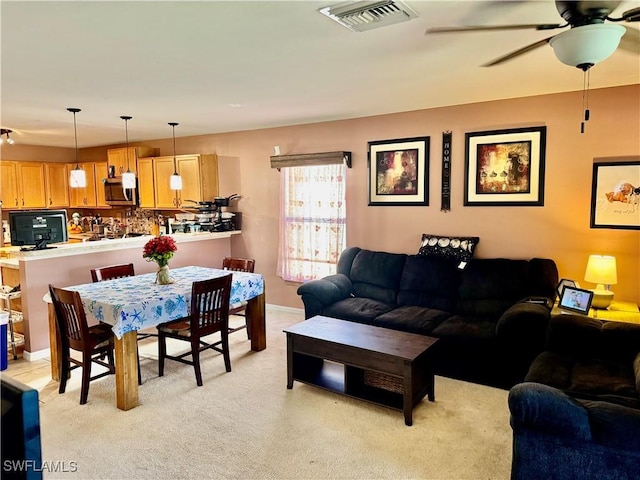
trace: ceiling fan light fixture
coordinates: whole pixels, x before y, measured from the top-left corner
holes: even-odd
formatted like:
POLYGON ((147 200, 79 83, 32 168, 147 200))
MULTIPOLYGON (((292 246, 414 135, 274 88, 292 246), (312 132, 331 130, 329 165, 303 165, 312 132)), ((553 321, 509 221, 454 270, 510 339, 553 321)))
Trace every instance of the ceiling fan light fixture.
POLYGON ((621 38, 626 30, 623 26, 610 24, 599 23, 574 27, 551 38, 549 42, 558 60, 567 65, 576 67, 586 70, 592 66, 606 59, 614 53, 618 46, 621 38))

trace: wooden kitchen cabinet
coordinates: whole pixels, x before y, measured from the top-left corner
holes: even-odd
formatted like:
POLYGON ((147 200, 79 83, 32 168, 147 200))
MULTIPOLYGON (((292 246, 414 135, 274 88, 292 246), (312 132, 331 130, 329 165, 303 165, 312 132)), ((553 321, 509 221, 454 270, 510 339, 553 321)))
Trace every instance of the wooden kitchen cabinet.
POLYGON ((2 161, 0 164, 0 199, 2 203, 2 208, 7 209, 15 209, 20 207, 20 196, 18 184, 18 177, 17 162, 9 161, 2 161))
POLYGON ((128 147, 129 153, 128 166, 127 163, 127 147, 122 148, 108 149, 107 152, 107 162, 108 166, 113 166, 115 171, 115 176, 120 176, 129 169, 132 173, 137 173, 137 162, 139 158, 152 156, 154 152, 154 148, 144 147, 128 147))
POLYGON ((111 207, 106 202, 105 189, 104 184, 102 180, 108 177, 108 166, 107 162, 96 162, 94 165, 95 178, 96 198, 96 207, 111 207))
MULTIPOLYGON (((176 155, 176 168, 174 165, 174 156, 153 157, 153 167, 155 208, 178 209, 188 200, 198 201, 212 201, 214 197, 218 195, 218 169, 217 154, 195 154, 191 155, 176 155), (170 178, 175 168, 182 177, 183 189, 179 191, 174 191, 169 188, 170 178)), ((195 206, 189 202, 188 206, 195 206)))
POLYGON ((141 208, 155 208, 155 191, 154 176, 153 157, 138 158, 137 167, 138 185, 139 203, 141 208))
POLYGON ((69 175, 67 165, 63 163, 45 163, 45 178, 46 176, 45 189, 48 208, 63 208, 69 206, 69 192, 68 181, 69 175))
MULTIPOLYGON (((69 188, 70 195, 70 207, 76 207, 80 208, 87 207, 97 207, 96 186, 95 162, 79 163, 80 168, 85 170, 87 186, 83 188, 69 188)), ((76 164, 74 164, 69 166, 69 168, 75 168, 76 164)))
POLYGON ((47 207, 45 187, 45 171, 44 164, 39 162, 17 162, 18 182, 18 187, 20 202, 19 208, 43 208, 47 207))

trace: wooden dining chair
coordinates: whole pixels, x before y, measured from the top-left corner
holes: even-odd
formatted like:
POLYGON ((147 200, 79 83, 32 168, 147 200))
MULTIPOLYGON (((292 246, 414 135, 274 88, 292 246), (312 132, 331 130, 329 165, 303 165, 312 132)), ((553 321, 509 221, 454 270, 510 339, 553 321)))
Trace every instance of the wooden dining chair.
MULTIPOLYGON (((135 272, 133 263, 127 264, 118 264, 94 268, 90 270, 93 283, 108 280, 127 277, 135 275, 135 272)), ((157 334, 145 331, 137 331, 137 341, 152 337, 157 337, 157 334)), ((142 381, 138 351, 137 350, 138 372, 138 384, 141 385, 142 381)))
MULTIPOLYGON (((250 258, 230 257, 223 258, 222 267, 225 270, 243 272, 254 273, 255 260, 250 258)), ((230 309, 229 314, 245 317, 245 324, 238 327, 229 329, 229 334, 245 328, 247 331, 247 338, 251 339, 250 325, 248 320, 246 317, 246 306, 247 302, 243 302, 241 305, 230 309)))
POLYGON ((61 359, 61 367, 59 393, 65 393, 67 380, 71 370, 82 367, 82 374, 80 404, 86 404, 88 395, 90 381, 115 373, 114 358, 114 336, 110 326, 102 323, 94 326, 88 326, 84 309, 79 292, 54 287, 50 283, 49 290, 54 307, 57 329, 61 345, 60 353, 61 359), (92 363, 96 363, 107 368, 107 371, 91 377, 91 369, 92 363), (79 360, 71 356, 71 350, 82 352, 82 358, 79 360), (103 362, 104 354, 108 358, 108 363, 103 362))
POLYGON ((197 385, 203 386, 200 362, 200 353, 208 349, 212 349, 223 354, 226 371, 231 372, 231 366, 229 353, 228 334, 229 301, 230 297, 232 274, 207 280, 193 282, 192 287, 189 316, 158 325, 159 342, 159 376, 164 376, 164 359, 169 359, 194 366, 197 385), (168 355, 166 351, 166 338, 175 339, 190 342, 191 350, 175 356, 168 355), (221 332, 221 340, 213 343, 206 343, 202 338, 217 332, 221 332), (183 358, 191 354, 191 360, 183 358))
POLYGON ((128 264, 119 264, 95 268, 90 270, 92 281, 96 282, 113 279, 127 277, 135 275, 133 262, 128 264))

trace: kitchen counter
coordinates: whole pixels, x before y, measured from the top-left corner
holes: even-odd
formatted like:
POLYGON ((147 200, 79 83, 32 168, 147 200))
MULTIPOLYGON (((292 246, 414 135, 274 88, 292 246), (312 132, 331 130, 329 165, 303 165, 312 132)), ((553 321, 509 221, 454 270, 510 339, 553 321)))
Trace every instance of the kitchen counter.
MULTIPOLYGON (((54 248, 44 250, 20 251, 18 247, 6 247, 1 249, 0 265, 18 269, 22 295, 22 304, 25 332, 25 344, 24 359, 32 360, 49 357, 49 330, 47 305, 41 300, 47 292, 49 284, 62 288, 91 282, 90 269, 113 264, 133 263, 136 274, 151 273, 157 271, 157 264, 142 257, 144 244, 154 236, 147 235, 137 237, 59 244, 54 248)), ((170 235, 176 242, 178 248, 169 264, 170 268, 194 265, 213 268, 221 268, 223 257, 231 255, 231 237, 243 233, 240 231, 217 232, 178 233, 170 235)))
MULTIPOLYGON (((6 254, 7 257, 0 259, 0 264, 7 261, 7 265, 14 265, 17 267, 19 258, 26 261, 33 259, 55 258, 66 256, 108 251, 119 250, 126 248, 138 247, 142 248, 147 241, 153 237, 153 235, 144 235, 140 236, 124 238, 104 239, 97 241, 85 241, 57 244, 51 245, 57 248, 49 248, 41 250, 21 251, 19 247, 4 247, 0 249, 1 253, 6 254)), ((180 244, 205 240, 229 238, 230 236, 240 234, 242 231, 228 231, 226 232, 208 232, 186 233, 176 233, 170 235, 175 241, 179 248, 180 244)))

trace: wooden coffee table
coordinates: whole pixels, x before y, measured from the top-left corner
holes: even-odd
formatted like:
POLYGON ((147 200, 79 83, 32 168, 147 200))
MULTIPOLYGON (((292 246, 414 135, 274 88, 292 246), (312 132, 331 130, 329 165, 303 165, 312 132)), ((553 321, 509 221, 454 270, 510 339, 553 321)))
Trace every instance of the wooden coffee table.
POLYGON ((434 375, 429 363, 429 349, 439 340, 435 338, 320 316, 316 316, 283 330, 287 336, 287 388, 292 390, 294 380, 381 405, 404 411, 405 425, 412 426, 412 410, 427 394, 430 401, 434 401, 434 375))

